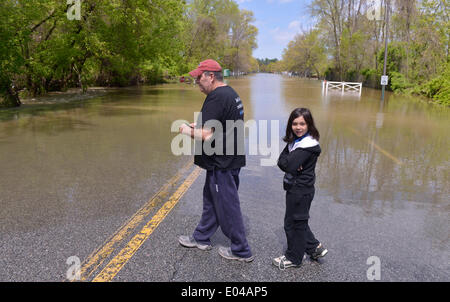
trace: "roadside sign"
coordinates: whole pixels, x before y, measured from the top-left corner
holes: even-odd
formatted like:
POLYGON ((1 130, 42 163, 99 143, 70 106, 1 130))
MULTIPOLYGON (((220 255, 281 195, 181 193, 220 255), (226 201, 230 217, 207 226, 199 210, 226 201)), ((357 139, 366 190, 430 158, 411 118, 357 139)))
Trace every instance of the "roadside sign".
POLYGON ((388 76, 383 75, 382 77, 381 75, 381 85, 385 85, 384 86, 388 85, 388 76))

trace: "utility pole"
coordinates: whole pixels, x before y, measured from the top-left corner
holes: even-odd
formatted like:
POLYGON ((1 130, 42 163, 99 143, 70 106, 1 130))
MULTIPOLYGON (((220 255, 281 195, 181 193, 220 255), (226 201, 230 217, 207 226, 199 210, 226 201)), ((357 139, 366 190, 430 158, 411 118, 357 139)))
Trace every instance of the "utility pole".
POLYGON ((385 45, 384 60, 383 75, 381 78, 382 91, 381 100, 384 100, 385 88, 385 87, 388 83, 388 78, 386 74, 386 64, 387 60, 388 44, 388 40, 389 20, 389 0, 385 0, 385 21, 386 19, 385 26, 385 45))

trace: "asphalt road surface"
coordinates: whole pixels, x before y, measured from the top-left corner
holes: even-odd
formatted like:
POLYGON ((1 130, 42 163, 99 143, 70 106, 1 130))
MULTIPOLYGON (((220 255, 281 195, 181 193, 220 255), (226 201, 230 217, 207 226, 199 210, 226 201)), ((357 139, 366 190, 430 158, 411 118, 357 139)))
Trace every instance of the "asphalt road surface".
MULTIPOLYGON (((177 179, 152 199, 153 205, 137 211, 137 215, 118 226, 118 222, 111 222, 110 236, 89 253, 82 243, 77 247, 78 255, 83 251, 80 265, 82 269, 81 280, 86 281, 203 282, 278 282, 329 281, 448 281, 448 250, 431 249, 426 246, 428 239, 419 230, 422 226, 414 221, 415 210, 406 205, 387 214, 377 215, 377 211, 367 213, 359 206, 335 202, 318 190, 311 208, 310 226, 316 236, 329 251, 328 255, 317 262, 307 258, 300 267, 281 270, 271 264, 273 258, 282 255, 287 245, 283 228, 284 207, 284 193, 281 186, 282 173, 275 167, 260 167, 257 156, 247 159, 248 163, 241 173, 240 199, 249 243, 256 258, 251 264, 223 259, 218 253, 218 245, 228 246, 230 242, 219 229, 212 239, 213 251, 183 248, 177 241, 179 235, 190 235, 199 221, 202 209, 202 191, 206 172, 190 164, 182 171, 177 179)), ((58 264, 61 281, 75 272, 70 270, 76 262, 58 264)), ((54 267, 49 266, 49 273, 40 272, 50 280, 59 280, 54 267)), ((26 280, 40 280, 38 275, 27 276, 26 280)), ((373 208, 384 206, 375 204, 373 208)))

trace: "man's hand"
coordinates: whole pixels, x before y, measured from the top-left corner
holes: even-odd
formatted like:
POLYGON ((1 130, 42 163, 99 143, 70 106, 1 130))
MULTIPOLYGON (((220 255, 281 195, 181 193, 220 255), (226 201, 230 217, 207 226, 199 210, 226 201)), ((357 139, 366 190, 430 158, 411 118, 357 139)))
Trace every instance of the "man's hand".
POLYGON ((182 134, 187 134, 188 132, 188 130, 189 132, 191 128, 187 125, 186 124, 182 124, 179 128, 179 132, 182 134))
POLYGON ((186 124, 182 124, 179 128, 179 132, 183 134, 191 135, 192 131, 192 129, 194 129, 196 125, 196 123, 190 123, 189 126, 186 124))
POLYGON ((214 132, 208 129, 201 129, 203 128, 197 129, 195 128, 196 124, 197 123, 192 123, 188 126, 187 124, 183 124, 179 127, 179 131, 180 133, 188 135, 195 139, 202 140, 204 141, 210 139, 214 132))

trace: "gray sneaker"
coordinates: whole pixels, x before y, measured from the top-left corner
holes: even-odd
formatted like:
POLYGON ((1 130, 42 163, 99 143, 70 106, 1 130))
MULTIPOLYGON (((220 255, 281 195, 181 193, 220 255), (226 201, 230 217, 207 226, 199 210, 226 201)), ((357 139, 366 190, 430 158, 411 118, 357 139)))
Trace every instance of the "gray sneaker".
POLYGON ((218 253, 224 258, 231 260, 236 260, 244 262, 250 262, 254 260, 254 256, 251 256, 247 258, 237 256, 233 254, 230 247, 219 247, 218 253))
POLYGON ((204 251, 207 251, 212 249, 212 246, 210 245, 203 244, 196 242, 196 240, 192 237, 182 235, 184 236, 179 236, 178 240, 181 245, 185 247, 192 248, 196 247, 197 248, 204 251))

